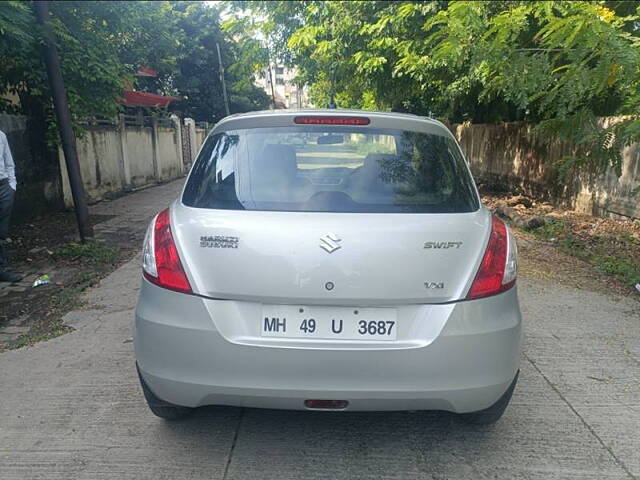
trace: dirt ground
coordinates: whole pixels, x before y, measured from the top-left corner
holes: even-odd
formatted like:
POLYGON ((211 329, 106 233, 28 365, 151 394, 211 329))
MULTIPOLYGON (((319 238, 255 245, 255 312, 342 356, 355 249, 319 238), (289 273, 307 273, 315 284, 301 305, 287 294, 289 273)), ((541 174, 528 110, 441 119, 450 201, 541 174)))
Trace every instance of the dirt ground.
MULTIPOLYGON (((110 236, 108 246, 102 238, 83 246, 79 244, 74 212, 59 212, 12 225, 9 249, 11 269, 25 276, 22 281, 14 285, 0 284, 0 351, 10 348, 16 348, 60 335, 69 329, 60 322, 63 315, 71 309, 81 307, 80 294, 129 259, 139 247, 138 243, 132 244, 127 236, 110 236), (34 288, 34 280, 46 274, 51 282, 34 288)), ((115 217, 114 215, 95 214, 90 216, 91 225, 97 226, 115 217)))

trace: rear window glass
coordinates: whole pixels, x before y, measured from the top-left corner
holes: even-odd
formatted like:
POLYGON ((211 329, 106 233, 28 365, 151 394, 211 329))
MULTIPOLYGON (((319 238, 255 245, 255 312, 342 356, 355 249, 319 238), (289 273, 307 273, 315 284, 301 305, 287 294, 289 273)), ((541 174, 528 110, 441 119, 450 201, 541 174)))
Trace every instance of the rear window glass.
POLYGON ((479 208, 478 198, 466 165, 455 142, 449 137, 402 130, 359 129, 355 127, 321 125, 274 128, 259 128, 229 131, 209 136, 195 163, 184 192, 183 203, 196 208, 311 212, 430 213, 472 212, 479 208))

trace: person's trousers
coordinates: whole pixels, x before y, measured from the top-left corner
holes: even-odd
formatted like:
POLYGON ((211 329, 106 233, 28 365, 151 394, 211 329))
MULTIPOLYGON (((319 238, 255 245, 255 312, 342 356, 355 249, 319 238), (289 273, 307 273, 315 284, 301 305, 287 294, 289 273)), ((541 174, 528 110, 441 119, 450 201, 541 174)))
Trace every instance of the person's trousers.
POLYGON ((6 241, 9 235, 9 227, 11 211, 13 206, 15 192, 11 187, 7 181, 0 180, 0 272, 5 270, 8 266, 8 261, 6 241))

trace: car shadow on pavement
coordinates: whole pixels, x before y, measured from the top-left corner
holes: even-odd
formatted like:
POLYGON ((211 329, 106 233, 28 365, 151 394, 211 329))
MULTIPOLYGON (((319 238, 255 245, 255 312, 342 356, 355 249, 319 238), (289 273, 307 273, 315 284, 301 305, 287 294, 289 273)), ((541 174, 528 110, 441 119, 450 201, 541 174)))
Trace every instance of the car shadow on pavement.
POLYGON ((223 454, 218 448, 225 448, 230 458, 226 467, 233 473, 229 478, 291 478, 297 478, 317 470, 319 463, 330 478, 349 478, 348 472, 361 476, 364 472, 374 476, 376 472, 393 470, 408 473, 433 472, 435 460, 444 466, 453 461, 460 461, 460 446, 472 444, 475 455, 482 455, 490 442, 484 442, 486 437, 496 435, 494 426, 473 426, 466 424, 454 415, 446 412, 331 412, 246 409, 231 407, 203 407, 196 410, 193 416, 180 422, 165 422, 162 431, 170 430, 172 439, 181 438, 175 445, 182 449, 185 441, 196 447, 203 456, 223 454))
POLYGON ((305 432, 315 434, 347 432, 357 431, 359 435, 377 435, 381 433, 395 432, 409 428, 414 428, 426 432, 467 432, 477 436, 492 431, 496 425, 479 426, 466 423, 456 414, 444 411, 375 411, 369 412, 337 411, 308 411, 246 408, 219 406, 198 407, 191 418, 181 421, 187 424, 198 424, 208 419, 223 416, 235 416, 242 420, 239 430, 250 430, 254 428, 277 429, 284 433, 298 432, 303 425, 305 432))

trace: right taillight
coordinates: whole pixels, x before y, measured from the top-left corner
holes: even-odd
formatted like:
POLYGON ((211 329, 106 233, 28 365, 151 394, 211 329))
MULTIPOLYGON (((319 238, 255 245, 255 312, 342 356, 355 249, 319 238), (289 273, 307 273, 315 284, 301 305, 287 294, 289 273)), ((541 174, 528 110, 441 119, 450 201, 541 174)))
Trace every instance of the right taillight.
POLYGON ((143 273, 145 278, 151 282, 161 287, 185 293, 193 293, 182 265, 171 230, 169 209, 165 209, 156 216, 149 227, 144 243, 143 256, 143 273))
POLYGON ((497 294, 506 291, 515 284, 517 273, 517 254, 515 240, 510 230, 502 220, 493 215, 492 220, 492 227, 488 243, 480 266, 468 294, 466 299, 475 299, 497 294))

